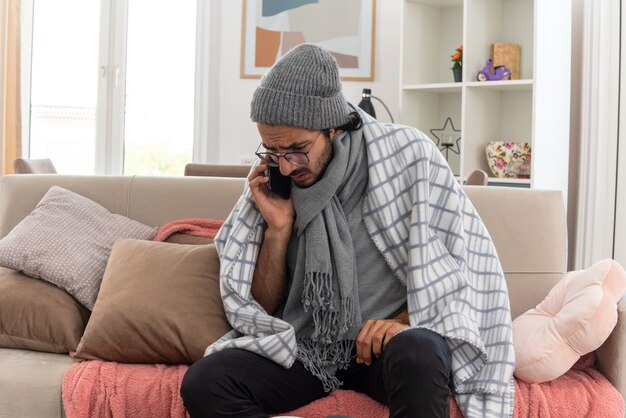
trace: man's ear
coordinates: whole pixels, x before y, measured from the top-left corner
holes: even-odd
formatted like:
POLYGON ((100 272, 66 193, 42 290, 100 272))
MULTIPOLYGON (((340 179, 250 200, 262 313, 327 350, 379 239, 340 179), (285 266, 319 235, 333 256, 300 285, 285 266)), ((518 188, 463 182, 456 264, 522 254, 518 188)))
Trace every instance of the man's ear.
POLYGON ((330 139, 333 140, 335 136, 342 133, 343 131, 333 128, 331 128, 329 129, 330 139))

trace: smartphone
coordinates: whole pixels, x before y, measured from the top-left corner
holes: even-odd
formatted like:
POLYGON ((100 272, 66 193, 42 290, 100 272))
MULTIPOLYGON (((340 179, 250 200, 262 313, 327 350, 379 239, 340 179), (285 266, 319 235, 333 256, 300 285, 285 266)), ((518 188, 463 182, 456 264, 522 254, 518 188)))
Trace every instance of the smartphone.
POLYGON ((269 181, 268 185, 271 191, 275 194, 285 199, 289 199, 291 192, 291 179, 289 176, 285 176, 280 173, 279 167, 275 167, 269 166, 269 181))

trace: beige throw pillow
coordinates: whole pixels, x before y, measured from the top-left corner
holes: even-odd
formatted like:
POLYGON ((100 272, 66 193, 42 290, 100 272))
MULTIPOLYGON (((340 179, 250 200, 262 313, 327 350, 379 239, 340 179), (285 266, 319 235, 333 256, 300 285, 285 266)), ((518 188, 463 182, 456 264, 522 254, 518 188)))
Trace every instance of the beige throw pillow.
POLYGON ((189 245, 131 240, 119 240, 114 244, 94 309, 78 348, 76 357, 84 359, 96 359, 132 363, 167 363, 174 364, 193 363, 202 357, 207 346, 228 332, 231 328, 225 316, 219 289, 219 259, 214 245, 189 245))
POLYGON ((67 353, 75 350, 83 333, 89 317, 89 311, 62 289, 38 279, 31 278, 16 271, 0 267, 0 347, 7 348, 26 349, 56 353, 67 353))
POLYGON ((156 228, 144 225, 119 214, 113 214, 99 204, 85 197, 60 187, 54 185, 44 196, 35 209, 0 241, 0 265, 52 283, 65 290, 90 310, 93 307, 111 248, 115 240, 122 238, 150 239, 156 234, 156 228))

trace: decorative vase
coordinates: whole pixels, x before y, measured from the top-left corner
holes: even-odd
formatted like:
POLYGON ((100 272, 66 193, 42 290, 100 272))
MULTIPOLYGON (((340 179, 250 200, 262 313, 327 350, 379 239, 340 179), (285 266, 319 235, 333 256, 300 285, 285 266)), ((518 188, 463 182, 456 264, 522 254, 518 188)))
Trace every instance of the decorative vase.
POLYGON ((462 68, 452 68, 454 79, 455 82, 462 82, 462 68))

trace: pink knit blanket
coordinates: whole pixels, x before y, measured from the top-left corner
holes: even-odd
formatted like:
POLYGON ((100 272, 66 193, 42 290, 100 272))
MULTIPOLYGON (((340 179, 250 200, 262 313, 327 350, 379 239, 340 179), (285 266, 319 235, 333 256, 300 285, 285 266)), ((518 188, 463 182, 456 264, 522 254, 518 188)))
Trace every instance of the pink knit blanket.
POLYGON ((200 237, 214 238, 224 222, 223 220, 202 219, 196 218, 189 218, 172 221, 160 227, 159 228, 156 235, 153 240, 156 241, 164 241, 173 234, 178 232, 200 237))
MULTIPOLYGON (((67 418, 100 417, 120 418, 124 417, 145 418, 188 417, 178 391, 187 366, 142 365, 124 364, 94 360, 73 364, 64 375, 62 395, 67 418)), ((557 417, 561 418, 586 416, 607 418, 624 416, 624 401, 619 393, 602 374, 588 364, 580 363, 565 374, 552 382, 537 384, 516 381, 515 388, 516 400, 514 418, 557 417)), ((380 418, 389 416, 388 408, 364 395, 349 390, 337 390, 326 397, 283 415, 292 415, 307 418, 321 418, 331 415, 346 415, 356 418, 380 418)), ((463 418, 455 402, 451 398, 451 418, 463 418)))
POLYGON ((180 385, 188 366, 184 365, 164 365, 124 364, 94 360, 73 364, 64 375, 62 389, 63 404, 67 418, 99 417, 104 418, 120 418, 124 417, 145 418, 169 417, 178 418, 188 417, 179 394, 180 385))
MULTIPOLYGON (((619 393, 600 372, 594 369, 589 368, 582 370, 572 370, 551 382, 537 384, 515 381, 515 398, 514 418, 574 418, 587 417, 624 418, 624 401, 619 393)), ((286 415, 308 418, 322 418, 332 415, 346 415, 355 418, 381 418, 390 416, 388 408, 366 396, 353 391, 339 390, 333 392, 328 396, 285 414, 286 415)), ((450 397, 450 418, 463 418, 463 414, 454 400, 450 397)))

